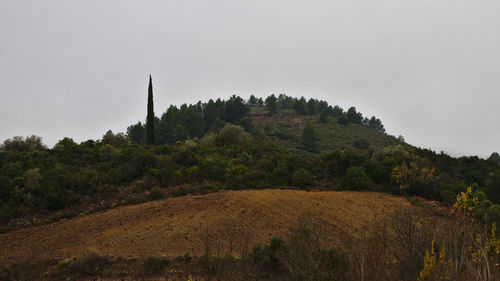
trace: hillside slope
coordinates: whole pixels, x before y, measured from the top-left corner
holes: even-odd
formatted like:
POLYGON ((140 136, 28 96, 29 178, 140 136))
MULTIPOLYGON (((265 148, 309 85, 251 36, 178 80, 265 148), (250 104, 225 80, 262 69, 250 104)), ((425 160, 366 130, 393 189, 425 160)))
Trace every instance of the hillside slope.
POLYGON ((271 136, 275 136, 280 144, 294 151, 300 150, 302 131, 309 121, 314 127, 318 138, 319 148, 320 152, 328 152, 333 150, 350 149, 355 147, 354 143, 357 141, 367 141, 368 147, 377 150, 381 150, 387 147, 398 145, 409 147, 407 143, 401 141, 390 135, 380 133, 367 127, 353 123, 342 125, 338 123, 336 118, 329 116, 326 123, 319 122, 319 115, 298 115, 292 110, 281 110, 277 113, 271 116, 267 112, 263 107, 253 107, 250 113, 254 126, 263 127, 267 135, 271 136))
POLYGON ((165 256, 172 257, 188 253, 196 255, 200 254, 208 242, 215 248, 223 248, 222 244, 233 243, 234 251, 239 252, 245 244, 251 247, 258 243, 267 243, 272 237, 286 237, 288 229, 302 219, 312 223, 324 226, 330 235, 330 241, 333 245, 346 234, 354 234, 366 223, 372 221, 377 217, 385 218, 404 209, 422 210, 412 205, 404 198, 381 193, 365 192, 311 192, 292 190, 246 190, 214 193, 203 195, 191 195, 118 208, 85 216, 41 226, 23 229, 0 235, 0 261, 25 258, 62 258, 82 256, 92 249, 103 255, 126 257, 157 256, 165 256))

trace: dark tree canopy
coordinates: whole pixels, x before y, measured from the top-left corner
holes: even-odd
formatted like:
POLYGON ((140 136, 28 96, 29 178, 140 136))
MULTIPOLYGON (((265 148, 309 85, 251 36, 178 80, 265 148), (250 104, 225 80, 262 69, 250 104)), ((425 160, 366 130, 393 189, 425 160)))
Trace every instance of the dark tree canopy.
POLYGON ((127 134, 131 141, 138 144, 144 144, 145 140, 145 126, 140 122, 136 123, 138 124, 130 125, 127 129, 127 134))
POLYGON ((488 159, 494 162, 498 165, 500 165, 500 157, 499 153, 495 152, 493 152, 488 159))
POLYGON ((317 100, 311 98, 307 103, 307 111, 309 115, 316 115, 317 113, 317 100))
POLYGON ((367 126, 368 127, 380 133, 385 133, 385 129, 380 119, 379 119, 374 116, 372 116, 371 119, 369 119, 367 126))
POLYGON ((343 116, 344 114, 344 112, 342 108, 337 105, 335 105, 332 110, 332 116, 335 118, 339 118, 343 116))
POLYGON ((153 93, 152 78, 150 74, 148 93, 147 113, 146 126, 146 144, 150 145, 154 145, 156 143, 155 140, 155 121, 153 99, 153 93))
POLYGON ((48 148, 42 143, 41 137, 32 135, 25 138, 21 136, 16 136, 10 139, 6 139, 2 145, 0 145, 0 150, 11 151, 24 151, 43 150, 48 148))
POLYGON ((274 94, 271 94, 273 95, 267 97, 265 101, 265 108, 268 110, 269 114, 275 114, 277 111, 277 100, 274 94))
POLYGON ((321 123, 327 123, 328 121, 328 115, 327 110, 322 110, 320 113, 320 117, 319 119, 321 123))
POLYGON ((300 97, 302 98, 296 100, 294 105, 295 111, 298 115, 304 115, 308 114, 307 106, 307 102, 305 98, 304 97, 300 97))
POLYGON ((356 111, 356 108, 354 107, 350 107, 347 112, 346 115, 347 120, 352 123, 356 123, 360 124, 362 122, 363 118, 361 113, 356 111))
POLYGON ((304 150, 311 152, 318 152, 319 150, 318 137, 315 131, 314 126, 310 123, 308 123, 305 127, 302 134, 302 143, 304 150))
POLYGON ((254 106, 256 106, 258 103, 258 99, 252 94, 249 99, 248 101, 249 105, 254 106))

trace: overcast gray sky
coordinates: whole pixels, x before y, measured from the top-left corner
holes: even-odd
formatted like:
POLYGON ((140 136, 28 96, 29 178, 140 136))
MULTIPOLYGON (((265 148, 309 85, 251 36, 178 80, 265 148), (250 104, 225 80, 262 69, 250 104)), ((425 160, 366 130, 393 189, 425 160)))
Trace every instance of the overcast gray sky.
POLYGON ((390 135, 403 135, 410 144, 456 155, 478 155, 486 157, 500 148, 500 0, 400 0, 292 1, 254 0, 250 1, 220 0, 139 1, 73 0, 0 0, 0 141, 18 135, 39 134, 50 147, 67 135, 77 141, 100 138, 108 129, 118 132, 125 132, 127 125, 145 120, 148 74, 153 74, 156 114, 160 115, 169 105, 220 97, 224 99, 235 93, 247 99, 251 94, 263 97, 273 93, 319 98, 346 108, 353 105, 365 115, 380 117, 390 135))

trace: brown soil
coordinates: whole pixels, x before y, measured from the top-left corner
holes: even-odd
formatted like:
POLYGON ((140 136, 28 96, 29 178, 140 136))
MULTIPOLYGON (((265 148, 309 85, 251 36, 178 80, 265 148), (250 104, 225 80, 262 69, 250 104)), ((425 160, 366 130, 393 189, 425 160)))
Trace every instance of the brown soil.
POLYGON ((231 243, 236 253, 247 246, 268 243, 272 237, 286 237, 289 228, 302 219, 316 225, 321 225, 330 235, 332 244, 338 242, 339 237, 356 233, 364 225, 378 217, 388 217, 393 213, 407 209, 418 209, 404 198, 381 193, 365 192, 312 192, 292 190, 247 190, 243 191, 230 191, 200 195, 192 195, 144 203, 139 205, 125 206, 69 220, 65 220, 47 225, 23 229, 0 235, 0 263, 10 260, 29 258, 68 258, 86 255, 90 249, 100 254, 128 258, 154 256, 176 257, 188 252, 192 255, 199 255, 209 244, 213 250, 225 248, 231 243))

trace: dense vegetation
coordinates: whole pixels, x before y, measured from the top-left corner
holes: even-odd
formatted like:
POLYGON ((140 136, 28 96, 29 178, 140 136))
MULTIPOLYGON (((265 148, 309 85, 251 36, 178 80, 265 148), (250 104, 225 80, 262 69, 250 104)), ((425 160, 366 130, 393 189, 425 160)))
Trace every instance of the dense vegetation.
POLYGON ((190 192, 208 192, 220 189, 267 188, 284 186, 304 188, 371 190, 390 192, 403 195, 417 195, 428 199, 451 202, 470 185, 483 204, 476 209, 478 214, 490 213, 489 218, 495 220, 500 218, 500 159, 496 152, 487 161, 476 157, 453 158, 445 154, 409 146, 402 139, 386 135, 382 122, 376 117, 366 118, 353 107, 346 110, 319 100, 272 95, 264 100, 252 96, 247 102, 236 95, 225 101, 220 99, 192 105, 172 106, 159 118, 155 118, 154 132, 147 133, 146 126, 140 122, 127 128, 127 134, 108 132, 99 140, 89 140, 78 144, 66 137, 49 150, 38 137, 15 137, 4 142, 0 150, 0 218, 3 226, 16 218, 71 208, 79 209, 85 201, 99 202, 111 199, 125 186, 131 186, 133 192, 150 194, 144 200, 186 194, 190 192), (154 136, 155 145, 145 145, 147 134, 154 136))

